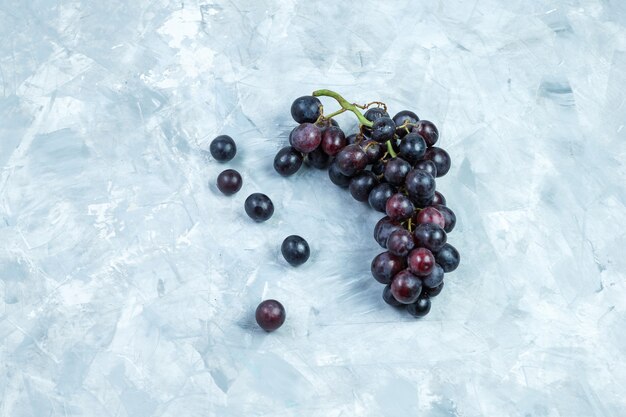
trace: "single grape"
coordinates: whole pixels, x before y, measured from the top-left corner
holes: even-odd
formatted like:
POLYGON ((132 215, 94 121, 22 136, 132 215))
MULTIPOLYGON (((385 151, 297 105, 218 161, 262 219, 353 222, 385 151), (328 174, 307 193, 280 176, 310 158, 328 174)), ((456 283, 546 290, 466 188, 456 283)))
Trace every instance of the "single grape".
POLYGON ((386 205, 387 201, 391 196, 397 192, 397 188, 388 183, 382 183, 375 186, 370 192, 368 198, 368 202, 371 207, 377 211, 385 213, 386 211, 386 205))
POLYGON ((395 275, 391 283, 391 292, 394 298, 399 302, 403 304, 410 304, 416 302, 421 293, 422 289, 422 284, 421 280, 409 271, 405 269, 395 275))
POLYGON ((399 149, 400 156, 411 164, 414 165, 423 158, 427 148, 424 139, 419 135, 415 133, 409 133, 402 139, 398 147, 399 149))
POLYGON ((392 232, 403 227, 397 223, 386 216, 378 221, 374 229, 374 238, 377 242, 382 248, 386 248, 386 243, 389 236, 392 232))
POLYGON ((236 154, 237 148, 234 140, 230 136, 226 135, 221 135, 213 139, 210 145, 210 152, 214 159, 220 162, 226 162, 232 160, 236 154))
POLYGON ((381 107, 369 107, 371 108, 367 109, 364 115, 367 120, 372 121, 372 122, 381 117, 387 117, 390 115, 381 107))
POLYGON ((377 142, 373 140, 370 139, 363 141, 360 145, 363 149, 367 155, 368 161, 369 164, 373 164, 377 162, 381 159, 385 152, 385 148, 381 146, 382 145, 377 142))
POLYGON ((378 179, 375 174, 370 171, 365 170, 359 173, 351 179, 349 186, 350 193, 355 200, 362 202, 368 201, 369 194, 375 186, 379 183, 378 179))
POLYGON ((433 176, 434 177, 438 176, 437 175, 437 170, 436 166, 434 162, 429 160, 423 160, 416 162, 414 165, 414 169, 422 170, 427 172, 433 176))
POLYGON ((348 144, 344 132, 338 127, 332 126, 324 130, 322 138, 321 147, 325 153, 331 156, 335 155, 348 144))
POLYGON ((281 246, 281 252, 285 260, 292 266, 298 266, 306 262, 310 255, 310 249, 306 240, 298 235, 292 235, 285 238, 281 246))
POLYGON ((413 169, 406 176, 405 183, 406 189, 411 197, 411 199, 416 198, 415 199, 432 197, 435 191, 436 185, 434 177, 425 171, 413 169))
POLYGON ((258 305, 255 313, 255 317, 258 324, 263 330, 270 332, 275 330, 282 326, 286 317, 285 309, 281 303, 275 300, 265 300, 258 305))
POLYGON ((298 123, 315 123, 321 114, 321 103, 319 99, 312 96, 303 96, 295 99, 291 106, 291 114, 294 120, 298 123))
POLYGON ((425 248, 418 248, 411 251, 408 256, 408 264, 410 271, 419 276, 427 276, 433 269, 435 264, 435 260, 434 256, 431 251, 425 248))
POLYGON ((414 317, 418 318, 426 316, 429 312, 431 308, 431 303, 430 299, 426 296, 427 297, 421 297, 415 302, 407 306, 407 311, 414 317))
POLYGON ((436 208, 432 207, 427 207, 419 211, 416 220, 417 224, 429 223, 433 223, 438 225, 442 228, 446 227, 445 226, 445 220, 443 215, 436 208))
POLYGON ((415 245, 414 239, 412 234, 407 229, 399 228, 390 234, 387 240, 386 245, 390 253, 395 255, 404 257, 408 255, 411 250, 414 249, 415 245))
POLYGON ((306 155, 306 159, 307 163, 315 168, 320 169, 327 169, 332 162, 332 157, 327 154, 322 150, 321 146, 319 146, 314 150, 306 155))
POLYGON ((291 132, 290 139, 291 145, 297 150, 304 153, 309 153, 316 149, 320 144, 322 139, 320 129, 312 123, 302 123, 291 132))
POLYGON ((371 138, 378 142, 383 143, 394 138, 396 126, 392 119, 388 117, 383 116, 376 119, 373 123, 371 130, 371 138))
POLYGON ((337 154, 335 162, 340 172, 346 176, 352 176, 358 172, 364 170, 368 163, 367 155, 356 143, 345 147, 337 154))
POLYGON ((445 175, 449 170, 451 166, 451 159, 448 153, 444 149, 436 147, 429 147, 426 152, 424 158, 431 161, 435 164, 437 172, 436 176, 441 177, 445 175))
POLYGON ((371 271, 374 278, 379 282, 383 284, 389 284, 395 275, 406 267, 406 262, 405 258, 394 255, 389 252, 383 252, 376 256, 371 263, 371 271))
MULTIPOLYGON (((407 110, 402 110, 393 117, 393 121, 397 127, 396 134, 402 139, 407 133, 407 128, 401 126, 405 123, 414 124, 418 122, 419 120, 418 116, 414 112, 407 110)), ((407 126, 409 131, 412 129, 412 126, 407 126)))
POLYGON ((444 282, 442 281, 439 285, 433 288, 424 287, 423 291, 423 295, 426 295, 430 298, 435 297, 440 294, 444 286, 444 282))
POLYGON ((424 138, 428 147, 433 146, 437 141, 439 137, 439 133, 437 128, 432 122, 425 120, 421 120, 417 122, 417 125, 411 130, 424 138))
POLYGON ((437 205, 441 204, 442 205, 446 205, 446 200, 444 196, 440 192, 436 191, 435 192, 435 193, 433 201, 433 205, 437 205))
POLYGON ((328 172, 329 177, 331 181, 336 185, 343 188, 347 188, 350 183, 351 177, 346 175, 342 174, 337 165, 336 161, 333 161, 330 166, 328 172))
POLYGON ((274 207, 272 202, 270 198, 264 194, 260 193, 252 193, 245 201, 245 210, 248 216, 257 222, 262 222, 268 220, 272 216, 274 211, 274 207))
POLYGON ((443 247, 447 240, 447 236, 443 228, 436 224, 430 223, 424 223, 417 226, 414 231, 414 235, 416 246, 427 248, 432 252, 436 252, 443 247))
POLYGON ((294 148, 290 146, 286 146, 279 151, 276 155, 274 161, 274 169, 282 176, 290 176, 297 172, 300 168, 302 164, 303 158, 302 154, 294 148))
POLYGON ((430 274, 422 278, 422 283, 424 287, 431 288, 435 288, 442 284, 444 279, 444 273, 443 269, 439 264, 435 264, 430 274))
POLYGON ((445 224, 444 230, 448 233, 452 231, 456 224, 456 216, 454 212, 448 207, 443 205, 434 205, 435 208, 442 214, 444 218, 445 224))
POLYGON ((217 186, 220 191, 226 195, 231 195, 237 193, 241 189, 242 185, 242 178, 240 174, 235 170, 231 169, 227 169, 219 174, 217 178, 217 186))
POLYGON ((436 254, 436 261, 442 268, 444 272, 451 272, 455 270, 458 266, 460 262, 460 256, 458 251, 450 244, 446 243, 436 254))
POLYGON ((389 160, 386 165, 385 169, 384 174, 385 179, 390 183, 395 185, 399 185, 403 184, 407 175, 411 170, 411 165, 405 160, 399 157, 397 157, 389 160))
POLYGON ((400 193, 396 193, 388 199, 386 206, 386 214, 393 220, 403 220, 408 219, 412 215, 414 211, 414 207, 408 197, 400 193))
POLYGON ((387 284, 384 289, 383 292, 382 297, 385 302, 390 305, 394 307, 399 307, 404 306, 403 304, 396 300, 391 292, 391 284, 387 284))

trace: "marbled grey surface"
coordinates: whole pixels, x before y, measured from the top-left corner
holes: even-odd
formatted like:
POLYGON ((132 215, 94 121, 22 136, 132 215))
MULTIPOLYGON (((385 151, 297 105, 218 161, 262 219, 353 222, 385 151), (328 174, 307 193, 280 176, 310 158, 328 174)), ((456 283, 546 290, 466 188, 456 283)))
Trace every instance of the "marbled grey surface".
MULTIPOLYGON (((0 409, 1 417, 404 416, 620 417, 626 415, 626 208, 626 3, 620 0, 314 1, 3 0, 0 5, 0 409), (288 107, 295 97, 327 86, 358 102, 382 99, 394 110, 409 108, 440 125, 442 146, 454 157, 453 169, 437 183, 460 220, 450 239, 464 258, 425 320, 416 321, 384 305, 368 262, 379 250, 370 233, 378 216, 329 183, 325 173, 305 170, 286 180, 272 172, 272 159, 293 126, 288 107), (280 299, 289 311, 285 326, 269 336, 256 329, 251 316, 258 301, 268 297, 280 299), (292 232, 305 236, 312 244, 312 260, 298 269, 289 267, 279 256, 280 241, 292 232), (246 194, 262 190, 275 200, 276 215, 265 224, 253 224, 242 211, 246 194), (218 134, 232 134, 241 149, 233 163, 222 165, 206 157, 209 141, 218 134), (242 170, 245 188, 231 199, 219 195, 212 185, 218 172, 228 166, 242 170)), ((343 114, 339 119, 345 128, 354 122, 343 114)))

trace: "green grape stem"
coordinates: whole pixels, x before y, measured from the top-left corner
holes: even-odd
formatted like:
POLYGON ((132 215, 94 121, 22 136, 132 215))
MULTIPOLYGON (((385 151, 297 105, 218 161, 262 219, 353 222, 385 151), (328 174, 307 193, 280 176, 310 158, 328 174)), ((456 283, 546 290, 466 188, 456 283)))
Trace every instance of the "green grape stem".
MULTIPOLYGON (((342 112, 347 110, 353 112, 356 116, 361 124, 368 127, 372 127, 372 122, 366 119, 360 111, 357 105, 349 102, 339 94, 331 90, 325 89, 321 89, 313 92, 312 95, 316 97, 323 96, 334 98, 344 110, 340 111, 342 112)), ((334 113, 331 115, 335 115, 339 113, 334 113)), ((330 116, 326 118, 333 117, 330 116)))

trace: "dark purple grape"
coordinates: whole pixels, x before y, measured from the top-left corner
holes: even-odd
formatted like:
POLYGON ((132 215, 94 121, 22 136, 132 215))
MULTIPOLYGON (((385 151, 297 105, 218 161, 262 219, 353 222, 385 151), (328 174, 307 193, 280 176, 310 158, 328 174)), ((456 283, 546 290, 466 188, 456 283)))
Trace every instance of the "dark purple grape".
POLYGON ((434 177, 438 176, 437 175, 437 170, 436 166, 434 162, 429 160, 423 160, 416 162, 414 165, 414 169, 425 171, 432 175, 434 177))
POLYGON ((388 199, 386 206, 386 214, 393 220, 403 220, 408 219, 412 215, 414 211, 414 207, 408 197, 400 193, 396 193, 388 199))
POLYGON ((460 256, 458 251, 450 244, 446 243, 436 254, 436 261, 442 268, 444 272, 451 272, 455 270, 458 266, 460 262, 460 256))
POLYGON ((420 297, 417 301, 407 306, 407 311, 413 316, 417 318, 423 317, 427 315, 431 308, 431 300, 427 297, 420 297))
POLYGON ((426 152, 424 158, 431 161, 435 164, 437 172, 436 176, 441 177, 445 175, 449 170, 451 166, 451 159, 448 153, 444 149, 436 147, 429 147, 426 152))
POLYGON ((386 211, 386 205, 387 201, 391 196, 397 192, 397 189, 392 185, 388 183, 381 183, 373 188, 370 192, 368 198, 368 202, 371 207, 377 211, 385 213, 386 211))
POLYGON ((456 224, 456 216, 454 212, 448 207, 443 205, 434 205, 435 208, 443 215, 445 224, 444 230, 448 233, 452 231, 456 224))
POLYGON ((224 162, 232 160, 236 154, 237 148, 234 140, 230 136, 226 135, 221 135, 213 139, 210 145, 210 152, 214 159, 220 162, 224 162))
POLYGON ((394 138, 395 130, 396 126, 392 119, 388 117, 383 116, 376 119, 373 123, 371 130, 371 138, 378 142, 383 143, 394 138))
POLYGON ((382 297, 385 302, 389 305, 395 307, 399 307, 404 306, 404 305, 396 300, 391 292, 391 284, 387 284, 389 285, 386 285, 383 291, 382 297))
POLYGON ((275 330, 282 326, 286 317, 286 313, 282 304, 275 300, 265 300, 258 305, 255 313, 255 317, 258 324, 263 330, 270 332, 275 330))
POLYGON ((428 198, 433 196, 435 191, 436 185, 434 177, 425 171, 414 169, 407 174, 405 182, 406 189, 413 200, 413 199, 428 198))
POLYGON ((407 259, 409 268, 411 272, 418 276, 427 276, 431 272, 434 267, 435 263, 435 258, 431 251, 425 248, 417 248, 410 252, 407 259))
POLYGON ((362 142, 360 145, 363 149, 367 155, 369 164, 373 164, 380 160, 384 154, 385 150, 379 143, 373 140, 369 139, 362 142))
POLYGON ((217 178, 217 186, 220 191, 226 195, 231 195, 237 193, 241 189, 242 185, 242 178, 240 174, 235 170, 231 169, 227 169, 219 174, 217 178))
POLYGON ((365 170, 359 173, 351 179, 349 186, 350 193, 355 200, 362 202, 368 201, 369 194, 376 185, 378 185, 378 179, 375 174, 370 171, 365 170))
POLYGON ((393 278, 391 285, 391 293, 396 300, 403 304, 410 304, 416 302, 421 293, 422 289, 422 283, 420 279, 409 271, 405 269, 397 273, 393 278))
POLYGON ((385 179, 390 183, 395 185, 399 185, 403 184, 407 175, 411 170, 411 165, 405 160, 399 157, 397 157, 389 160, 386 165, 385 169, 384 174, 385 179))
POLYGON ((382 248, 386 248, 386 243, 389 235, 394 231, 403 227, 398 224, 398 223, 393 221, 388 217, 384 217, 378 221, 374 229, 374 238, 377 242, 382 248))
POLYGON ((297 150, 304 153, 308 153, 313 151, 320 145, 322 138, 320 129, 315 125, 311 123, 302 123, 291 132, 290 139, 290 144, 297 150))
POLYGON ((264 194, 260 193, 252 193, 245 201, 245 210, 249 217, 258 222, 262 222, 268 220, 272 216, 274 211, 274 207, 272 202, 269 197, 264 194))
POLYGON ((321 147, 325 153, 331 156, 335 155, 348 144, 344 132, 338 127, 332 126, 324 130, 322 138, 321 147))
POLYGON ((274 161, 274 168, 280 175, 284 176, 288 176, 292 175, 298 171, 302 165, 303 157, 301 153, 291 146, 288 146, 281 149, 276 155, 274 161))
POLYGON ((430 288, 435 288, 443 283, 444 277, 444 273, 443 269, 439 264, 435 264, 430 274, 422 278, 422 283, 425 287, 430 288))
POLYGON ((426 207, 420 211, 416 217, 416 223, 419 224, 428 223, 432 223, 436 224, 442 228, 446 227, 445 226, 445 219, 443 215, 436 208, 432 207, 426 207))
POLYGON ((292 235, 285 238, 281 246, 281 252, 285 260, 292 266, 298 266, 305 263, 308 259, 310 255, 310 249, 306 240, 298 235, 292 235))
POLYGON ((415 245, 414 239, 412 233, 405 229, 401 228, 392 232, 389 236, 386 244, 389 252, 395 255, 404 257, 408 255, 411 250, 414 249, 415 245))
POLYGON ((433 288, 426 288, 428 287, 423 288, 423 295, 427 295, 430 298, 435 297, 440 294, 444 286, 444 282, 442 281, 439 285, 433 288))
POLYGON ((415 244, 419 247, 423 247, 428 249, 432 252, 436 252, 441 249, 446 242, 447 236, 444 230, 438 225, 431 223, 424 223, 417 226, 414 231, 415 244))
MULTIPOLYGON (((417 115, 413 112, 408 110, 402 110, 393 117, 393 121, 397 127, 396 129, 396 133, 400 138, 404 137, 407 133, 407 128, 401 127, 404 123, 415 124, 419 119, 417 115)), ((409 132, 412 128, 412 126, 407 126, 409 132)))
POLYGON ((436 191, 433 199, 433 205, 437 205, 441 204, 442 205, 446 205, 446 200, 444 196, 440 192, 436 191))
POLYGON ((371 171, 377 175, 378 176, 383 175, 386 164, 384 160, 380 160, 372 164, 371 171))
POLYGON ((404 258, 392 254, 388 252, 383 252, 376 256, 371 263, 371 271, 374 278, 379 282, 383 284, 389 284, 394 276, 406 267, 406 263, 404 258))
POLYGON ((335 160, 331 164, 329 168, 328 173, 331 182, 340 187, 345 188, 349 186, 351 178, 350 176, 347 176, 341 173, 337 164, 335 160))
POLYGON ((439 133, 437 128, 432 122, 425 120, 419 120, 417 124, 412 131, 417 133, 424 138, 428 147, 433 146, 437 141, 439 137, 439 133))
POLYGON ((327 154, 322 150, 321 146, 319 146, 314 150, 306 155, 306 160, 309 164, 315 168, 320 169, 327 169, 332 162, 332 157, 327 154))
POLYGON ((367 155, 357 144, 353 144, 347 146, 337 154, 335 161, 340 172, 346 176, 352 176, 358 172, 364 170, 368 163, 367 155))
POLYGON ((311 96, 303 96, 295 99, 291 106, 291 114, 294 120, 298 123, 315 123, 321 114, 321 103, 318 98, 311 96))
POLYGON ((372 122, 376 120, 381 117, 388 117, 389 115, 383 108, 377 107, 373 107, 369 109, 364 113, 364 117, 368 120, 372 122))
POLYGON ((424 139, 416 133, 410 133, 405 136, 401 141, 399 145, 399 152, 401 157, 413 165, 423 158, 427 148, 424 139))

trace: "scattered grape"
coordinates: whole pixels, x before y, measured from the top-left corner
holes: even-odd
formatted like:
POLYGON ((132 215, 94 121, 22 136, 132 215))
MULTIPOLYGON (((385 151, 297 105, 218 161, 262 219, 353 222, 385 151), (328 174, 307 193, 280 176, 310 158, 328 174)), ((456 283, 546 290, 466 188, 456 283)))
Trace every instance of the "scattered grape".
POLYGON ((225 162, 229 161, 233 159, 235 155, 237 150, 235 142, 230 136, 226 135, 221 135, 212 140, 210 147, 210 152, 214 159, 220 162, 225 162))
POLYGON ((306 240, 298 235, 292 235, 285 238, 281 246, 281 252, 285 260, 292 266, 298 266, 306 262, 310 255, 310 249, 306 240))
POLYGON ((245 210, 248 216, 252 219, 257 222, 262 222, 268 220, 272 216, 274 211, 274 207, 272 202, 269 197, 264 194, 260 193, 252 193, 245 201, 245 210))
POLYGON ((242 185, 242 178, 238 171, 231 169, 227 169, 219 174, 217 178, 217 187, 223 194, 227 195, 231 195, 237 193, 241 189, 242 185))
POLYGON ((265 300, 258 305, 255 313, 255 317, 258 324, 262 329, 268 332, 274 331, 281 327, 285 320, 286 316, 285 309, 281 303, 275 300, 265 300))

